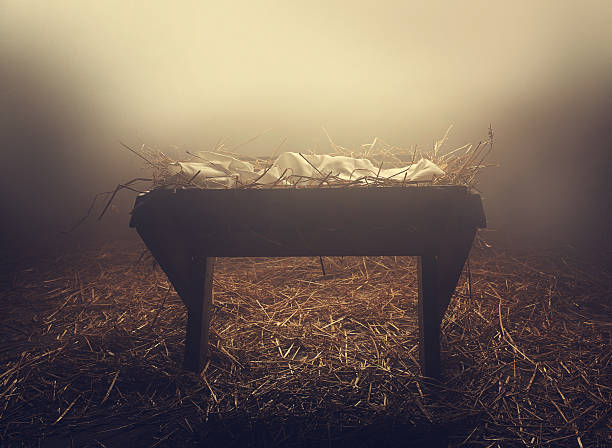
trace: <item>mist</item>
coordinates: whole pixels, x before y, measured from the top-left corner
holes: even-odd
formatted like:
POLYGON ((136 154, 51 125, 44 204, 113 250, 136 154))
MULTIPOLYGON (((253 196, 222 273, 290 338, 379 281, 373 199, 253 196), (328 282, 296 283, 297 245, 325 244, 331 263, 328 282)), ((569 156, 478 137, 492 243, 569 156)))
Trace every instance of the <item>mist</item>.
POLYGON ((95 234, 130 234, 127 223, 133 195, 121 195, 114 210, 100 224, 92 220, 72 234, 62 235, 86 212, 93 195, 142 174, 140 161, 117 143, 146 144, 180 155, 185 150, 211 149, 221 138, 230 149, 265 131, 263 135, 239 150, 250 155, 271 154, 286 137, 283 150, 330 150, 324 127, 338 144, 353 148, 379 137, 395 146, 427 148, 453 124, 447 150, 485 137, 490 123, 496 135, 491 162, 500 165, 482 173, 481 188, 492 237, 524 242, 599 247, 612 244, 607 232, 612 220, 610 167, 612 108, 612 32, 608 23, 612 8, 609 2, 484 2, 363 2, 255 3, 183 2, 178 6, 163 2, 3 2, 0 8, 0 148, 3 245, 32 246, 43 242, 85 239, 95 234))

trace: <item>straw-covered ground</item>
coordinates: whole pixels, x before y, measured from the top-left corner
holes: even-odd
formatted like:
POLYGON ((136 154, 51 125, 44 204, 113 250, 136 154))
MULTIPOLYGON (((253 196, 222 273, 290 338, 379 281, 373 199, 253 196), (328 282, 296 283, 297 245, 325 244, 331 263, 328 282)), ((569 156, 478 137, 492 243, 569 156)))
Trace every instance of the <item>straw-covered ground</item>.
POLYGON ((318 259, 218 259, 215 270, 211 360, 200 377, 181 369, 186 312, 164 275, 133 241, 31 262, 18 267, 11 288, 0 293, 3 321, 0 330, 0 445, 5 446, 190 446, 208 443, 223 446, 540 446, 603 447, 612 444, 611 333, 610 293, 612 275, 602 267, 559 254, 510 254, 485 246, 475 247, 442 326, 442 358, 446 377, 438 384, 419 375, 416 318, 417 284, 414 258, 324 258, 325 277, 318 259))

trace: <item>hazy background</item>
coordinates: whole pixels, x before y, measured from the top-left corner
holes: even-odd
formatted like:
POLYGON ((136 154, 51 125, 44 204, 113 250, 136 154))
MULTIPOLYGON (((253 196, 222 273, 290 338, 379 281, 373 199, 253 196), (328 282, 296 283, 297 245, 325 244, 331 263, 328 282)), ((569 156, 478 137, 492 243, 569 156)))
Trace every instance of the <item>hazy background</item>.
POLYGON ((496 134, 493 161, 501 166, 484 174, 481 187, 492 232, 504 238, 521 237, 530 244, 571 244, 594 249, 610 244, 612 175, 612 1, 527 1, 371 2, 341 1, 307 2, 17 1, 0 1, 0 198, 3 246, 32 247, 43 242, 71 242, 96 234, 128 233, 127 224, 132 197, 125 194, 102 224, 90 223, 68 236, 59 234, 84 214, 94 193, 104 191, 141 174, 139 161, 116 142, 194 150, 209 149, 222 137, 230 148, 267 129, 268 133, 240 150, 250 154, 270 154, 286 136, 285 150, 328 149, 324 126, 339 145, 357 146, 378 137, 394 145, 427 148, 454 123, 448 149, 484 138, 491 122, 496 134))

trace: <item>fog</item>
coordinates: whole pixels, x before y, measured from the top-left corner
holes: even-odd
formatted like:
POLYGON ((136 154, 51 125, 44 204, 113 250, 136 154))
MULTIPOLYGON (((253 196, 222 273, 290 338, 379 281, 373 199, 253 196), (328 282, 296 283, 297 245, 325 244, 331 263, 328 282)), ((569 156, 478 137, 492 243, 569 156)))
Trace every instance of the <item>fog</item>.
POLYGON ((0 179, 3 245, 34 245, 43 242, 76 240, 99 233, 126 232, 131 195, 120 196, 116 211, 100 223, 90 222, 69 235, 61 234, 84 214, 93 195, 141 174, 139 160, 118 144, 119 139, 137 147, 143 143, 173 151, 210 149, 222 137, 229 149, 265 131, 264 135, 239 150, 249 154, 271 154, 285 137, 284 150, 329 150, 323 127, 343 146, 357 146, 379 137, 396 146, 428 148, 452 123, 454 127, 447 149, 484 138, 491 123, 495 132, 495 148, 491 160, 500 166, 483 173, 481 186, 492 237, 526 242, 597 247, 611 244, 607 231, 611 223, 612 79, 612 3, 604 1, 470 2, 231 2, 27 2, 4 0, 0 5, 0 179))

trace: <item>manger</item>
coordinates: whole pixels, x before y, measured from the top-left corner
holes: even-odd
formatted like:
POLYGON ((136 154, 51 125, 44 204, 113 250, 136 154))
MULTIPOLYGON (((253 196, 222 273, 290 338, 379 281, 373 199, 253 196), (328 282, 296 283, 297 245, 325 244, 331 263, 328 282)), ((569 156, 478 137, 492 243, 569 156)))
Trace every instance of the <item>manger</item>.
POLYGON ((214 257, 355 256, 409 255, 418 257, 419 350, 422 374, 429 377, 439 377, 441 373, 439 336, 441 323, 467 257, 477 230, 486 226, 480 195, 471 192, 466 186, 406 186, 396 187, 242 189, 158 188, 137 197, 130 225, 134 227, 165 273, 187 308, 187 324, 184 361, 185 368, 200 373, 208 357, 208 339, 213 283, 214 257))

